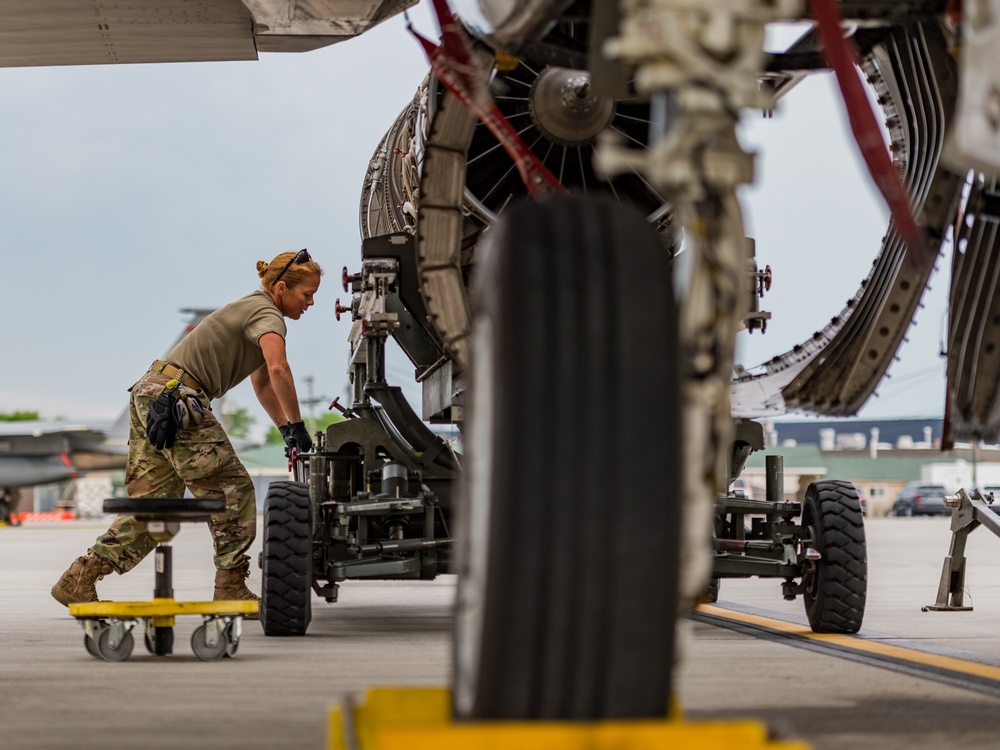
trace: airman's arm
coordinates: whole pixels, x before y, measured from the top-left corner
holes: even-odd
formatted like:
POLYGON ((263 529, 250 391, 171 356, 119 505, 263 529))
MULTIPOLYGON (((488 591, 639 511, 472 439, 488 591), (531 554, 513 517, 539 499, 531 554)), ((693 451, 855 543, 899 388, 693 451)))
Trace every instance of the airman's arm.
POLYGON ((275 425, 280 426, 302 420, 293 377, 287 360, 284 338, 276 333, 270 332, 262 335, 259 340, 266 364, 251 374, 251 379, 257 398, 275 425))

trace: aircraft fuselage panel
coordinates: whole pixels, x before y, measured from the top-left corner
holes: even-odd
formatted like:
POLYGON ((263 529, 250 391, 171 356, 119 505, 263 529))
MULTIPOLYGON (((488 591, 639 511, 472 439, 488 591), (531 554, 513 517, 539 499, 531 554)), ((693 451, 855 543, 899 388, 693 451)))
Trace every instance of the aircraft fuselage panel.
POLYGON ((4 67, 230 60, 254 60, 257 56, 251 15, 240 0, 205 2, 201 0, 155 0, 126 4, 72 0, 3 0, 0 4, 0 66, 4 67))
POLYGON ((257 60, 258 52, 298 52, 312 50, 357 36, 373 26, 415 4, 416 0, 144 0, 128 3, 114 3, 101 0, 0 0, 0 67, 16 67, 143 63, 257 60))

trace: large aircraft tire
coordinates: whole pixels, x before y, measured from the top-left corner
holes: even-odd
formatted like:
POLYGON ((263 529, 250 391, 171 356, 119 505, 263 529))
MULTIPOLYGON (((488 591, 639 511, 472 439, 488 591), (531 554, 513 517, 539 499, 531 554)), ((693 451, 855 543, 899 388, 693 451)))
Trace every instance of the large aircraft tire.
POLYGON ((827 480, 810 484, 807 489, 803 509, 802 526, 811 529, 814 547, 821 557, 805 575, 806 590, 804 595, 807 617, 813 631, 820 633, 857 633, 861 627, 866 603, 867 577, 866 542, 861 508, 856 488, 850 482, 827 480))
POLYGON ((668 711, 678 597, 681 463, 677 328, 668 251, 637 212, 608 200, 583 196, 519 203, 500 221, 477 269, 476 330, 472 346, 471 422, 466 431, 465 491, 461 515, 459 591, 454 653, 456 715, 469 720, 588 720, 665 717, 668 711))
POLYGON ((270 483, 264 506, 264 514, 260 619, 265 636, 293 636, 304 635, 311 621, 312 553, 312 537, 310 503, 307 484, 288 481, 270 483))

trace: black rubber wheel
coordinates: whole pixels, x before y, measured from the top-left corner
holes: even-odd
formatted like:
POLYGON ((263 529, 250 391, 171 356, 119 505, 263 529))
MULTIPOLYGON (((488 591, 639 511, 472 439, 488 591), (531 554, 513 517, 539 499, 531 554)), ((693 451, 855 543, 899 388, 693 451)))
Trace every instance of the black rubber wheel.
POLYGON ((145 646, 149 653, 158 656, 169 655, 173 653, 174 637, 174 631, 173 627, 155 627, 155 636, 154 641, 150 639, 148 633, 144 633, 143 637, 145 646))
POLYGON ((812 631, 820 633, 857 633, 861 627, 866 603, 867 577, 866 543, 862 513, 856 488, 850 482, 830 480, 813 483, 808 486, 803 507, 802 524, 812 539, 812 546, 821 556, 804 574, 806 612, 812 631))
POLYGON ((721 579, 713 577, 709 581, 702 595, 699 599, 699 603, 711 604, 718 602, 721 586, 721 579))
POLYGON ((10 501, 6 499, 0 499, 0 523, 7 523, 12 526, 17 526, 21 525, 16 505, 12 508, 10 501))
POLYGON ((307 484, 288 481, 270 483, 264 506, 264 520, 262 550, 262 585, 259 618, 266 636, 290 636, 305 635, 311 620, 312 567, 312 536, 310 503, 307 484))
POLYGON ((516 205, 499 224, 477 270, 479 284, 473 347, 470 426, 467 430, 454 662, 456 716, 467 719, 591 720, 666 716, 669 702, 678 593, 681 466, 677 334, 668 252, 637 212, 602 198, 561 197, 516 205))

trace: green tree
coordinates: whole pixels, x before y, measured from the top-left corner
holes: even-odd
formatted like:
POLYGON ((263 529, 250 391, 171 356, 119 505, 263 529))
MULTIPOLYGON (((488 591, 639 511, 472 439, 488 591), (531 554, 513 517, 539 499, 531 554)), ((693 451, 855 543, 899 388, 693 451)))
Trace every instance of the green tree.
POLYGON ((222 414, 222 421, 226 431, 229 436, 241 439, 245 439, 249 437, 250 431, 256 420, 244 407, 237 407, 233 408, 227 408, 222 414))
POLYGON ((0 421, 5 422, 33 421, 37 421, 41 419, 39 411, 23 410, 19 410, 12 412, 0 412, 0 421))
MULTIPOLYGON (((332 424, 344 421, 345 418, 338 412, 329 412, 315 420, 316 425, 314 429, 311 423, 313 420, 306 420, 306 427, 310 430, 310 434, 320 431, 325 432, 328 426, 332 424)), ((265 444, 272 445, 283 445, 284 441, 277 427, 272 424, 265 437, 265 444)))

